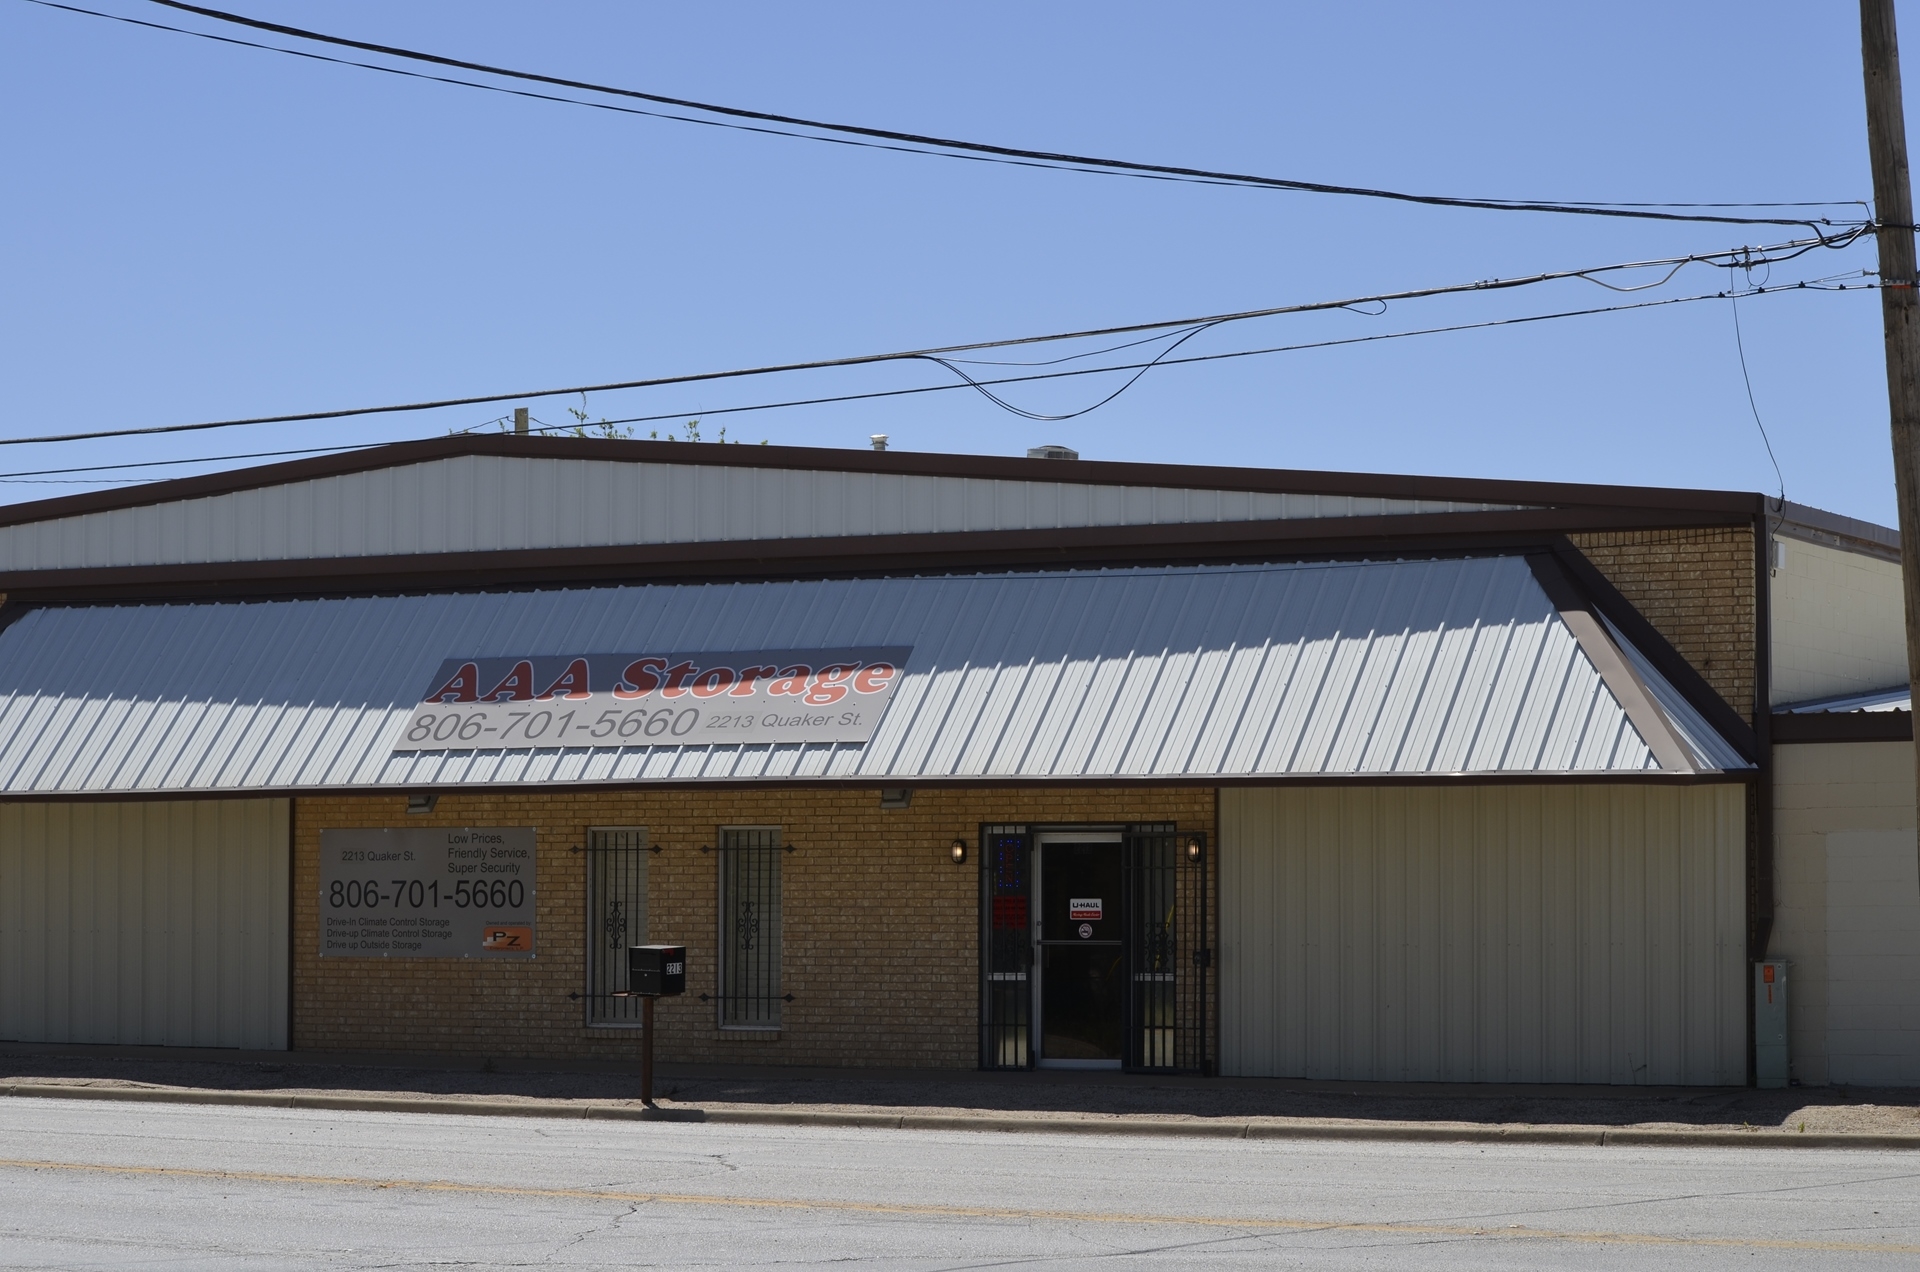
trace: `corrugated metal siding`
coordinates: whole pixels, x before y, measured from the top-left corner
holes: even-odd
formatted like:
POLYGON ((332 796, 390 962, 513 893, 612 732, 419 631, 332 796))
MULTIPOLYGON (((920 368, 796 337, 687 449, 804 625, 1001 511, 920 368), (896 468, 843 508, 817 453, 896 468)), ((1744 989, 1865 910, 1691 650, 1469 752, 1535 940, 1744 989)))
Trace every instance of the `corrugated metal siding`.
POLYGON ((0 1038, 17 1041, 283 1049, 288 1045, 289 804, 284 800, 0 804, 0 1038))
POLYGON ((1511 505, 1392 499, 669 464, 465 456, 225 494, 0 528, 0 569, 21 570, 695 542, 1236 521, 1485 510, 1511 505))
POLYGON ((1358 1080, 1737 1085, 1745 1081, 1744 791, 1736 786, 1487 786, 1483 787, 1226 789, 1220 792, 1221 1070, 1228 1074, 1358 1080))
POLYGON ((1172 777, 1652 771, 1658 763, 1519 557, 1476 559, 637 587, 563 591, 133 607, 57 608, 31 612, 0 635, 0 791, 37 793, 273 790, 506 783, 820 777, 864 781, 964 777, 1172 777), (869 744, 391 752, 404 720, 444 657, 578 652, 833 647, 914 646, 892 703, 869 744))

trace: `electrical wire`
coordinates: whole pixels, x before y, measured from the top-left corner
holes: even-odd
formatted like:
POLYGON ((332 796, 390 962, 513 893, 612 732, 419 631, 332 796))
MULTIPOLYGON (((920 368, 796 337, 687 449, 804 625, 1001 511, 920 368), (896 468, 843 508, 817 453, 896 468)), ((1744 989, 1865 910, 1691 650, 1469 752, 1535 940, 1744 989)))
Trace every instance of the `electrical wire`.
MULTIPOLYGON (((1726 291, 1508 318, 1236 351, 1162 359, 1155 363, 1142 363, 1003 377, 978 382, 992 386, 1069 378, 1138 369, 1150 365, 1183 365, 1535 323, 1732 298, 1726 291)), ((541 427, 529 429, 530 434, 570 433, 579 428, 645 423, 944 392, 978 386, 970 381, 736 406, 688 410, 564 425, 548 425, 531 416, 541 427)), ((23 482, 30 478, 73 473, 116 471, 272 457, 352 452, 392 444, 383 442, 121 463, 40 469, 0 474, 0 482, 23 482)), ((1868 290, 1878 284, 1834 285, 1836 279, 1862 277, 1867 271, 1756 288, 1741 294, 1748 297, 1797 290, 1868 290)), ((459 431, 470 434, 503 423, 510 417, 502 416, 459 431)), ((109 484, 122 479, 104 479, 80 484, 109 484)))
POLYGON ((953 372, 987 399, 1008 412, 1034 421, 1053 422, 1068 420, 1090 413, 1114 400, 1130 388, 1153 367, 1164 364, 1173 352, 1191 339, 1218 324, 1206 324, 1187 330, 1151 360, 1142 364, 1121 385, 1088 406, 1069 412, 1057 414, 1038 413, 1018 406, 991 391, 984 383, 961 368, 957 361, 936 357, 927 359, 953 372))
MULTIPOLYGON (((1051 359, 1018 360, 1014 359, 981 359, 953 358, 948 361, 981 366, 1043 366, 1081 360, 1169 339, 1182 334, 1182 330, 1177 328, 1172 330, 1096 350, 1092 350, 1051 359)), ((1185 330, 1194 331, 1201 329, 1196 327, 1185 330)))
POLYGON ((1596 282, 1599 274, 1698 263, 1724 268, 1751 268, 1757 264, 1790 261, 1820 248, 1836 250, 1853 244, 1869 231, 1862 225, 1837 234, 1755 248, 1746 247, 1693 255, 1546 272, 1508 279, 1494 279, 1226 313, 919 349, 615 382, 467 396, 417 402, 156 426, 0 439, 0 446, 54 443, 413 412, 526 399, 647 388, 917 360, 940 362, 953 371, 951 354, 1190 327, 1206 328, 1259 318, 1347 309, 1361 305, 1480 292, 1501 291, 1572 279, 1596 282))
POLYGON ((1737 353, 1746 393, 1753 419, 1776 475, 1778 487, 1777 517, 1784 518, 1785 499, 1784 476, 1766 428, 1758 410, 1745 354, 1738 307, 1738 296, 1730 293, 1728 297, 1732 314, 1737 353))
POLYGON ((149 0, 154 4, 224 23, 326 45, 525 82, 640 101, 722 117, 711 119, 581 100, 335 57, 113 14, 53 0, 26 0, 43 7, 245 47, 470 88, 661 119, 827 143, 1028 167, 1181 182, 1365 198, 1439 207, 1705 223, 1820 227, 1861 223, 1830 218, 1731 216, 1716 212, 1680 212, 1674 208, 1781 207, 1839 207, 1860 204, 1858 200, 1795 203, 1727 204, 1568 202, 1431 195, 1013 147, 758 111, 501 67, 395 46, 361 41, 174 0, 149 0))
POLYGON ((210 456, 40 469, 0 474, 0 480, 22 483, 25 479, 59 474, 113 471, 222 462, 246 459, 268 458, 350 452, 389 444, 384 441, 349 445, 324 446, 210 456))
MULTIPOLYGON (((1163 359, 1149 363, 1135 363, 942 384, 725 407, 686 410, 595 421, 594 426, 636 424, 937 393, 973 388, 1064 379, 1147 368, 1187 365, 1282 353, 1348 346, 1413 337, 1471 331, 1725 299, 1730 295, 1725 291, 1572 310, 1267 347, 1163 359)), ((1873 290, 1877 283, 1831 285, 1824 279, 1757 288, 1744 294, 1748 296, 1771 295, 1793 290, 1873 290)), ((530 430, 539 433, 570 431, 573 426, 530 430)), ((1859 277, 1853 274, 1835 277, 1859 277)))
POLYGON ((115 486, 158 482, 166 479, 155 477, 137 477, 82 479, 20 479, 0 477, 0 484, 19 484, 96 485, 115 486))

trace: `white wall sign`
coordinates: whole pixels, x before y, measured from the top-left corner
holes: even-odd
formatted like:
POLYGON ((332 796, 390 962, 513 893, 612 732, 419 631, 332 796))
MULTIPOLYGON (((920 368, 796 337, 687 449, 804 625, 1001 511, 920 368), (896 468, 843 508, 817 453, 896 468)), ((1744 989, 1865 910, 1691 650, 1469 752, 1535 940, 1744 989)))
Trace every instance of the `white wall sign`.
POLYGON ((319 878, 320 952, 321 957, 407 957, 532 958, 535 950, 535 832, 533 828, 323 829, 319 878))
POLYGON ((863 743, 869 740, 896 687, 911 647, 886 647, 704 653, 598 654, 451 659, 444 661, 392 745, 395 752, 550 747, 580 748, 771 743, 863 743))

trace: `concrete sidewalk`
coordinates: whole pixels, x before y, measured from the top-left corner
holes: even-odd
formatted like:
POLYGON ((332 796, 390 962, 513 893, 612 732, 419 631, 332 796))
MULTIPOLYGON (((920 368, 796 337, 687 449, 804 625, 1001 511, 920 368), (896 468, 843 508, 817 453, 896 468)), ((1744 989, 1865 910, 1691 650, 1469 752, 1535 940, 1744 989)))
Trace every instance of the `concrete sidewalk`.
POLYGON ((0 1095, 433 1113, 967 1130, 1284 1138, 1836 1147, 1920 1148, 1920 1090, 1690 1088, 1362 1083, 1046 1071, 1030 1073, 661 1065, 654 1108, 640 1104, 632 1065, 418 1056, 0 1044, 0 1095))

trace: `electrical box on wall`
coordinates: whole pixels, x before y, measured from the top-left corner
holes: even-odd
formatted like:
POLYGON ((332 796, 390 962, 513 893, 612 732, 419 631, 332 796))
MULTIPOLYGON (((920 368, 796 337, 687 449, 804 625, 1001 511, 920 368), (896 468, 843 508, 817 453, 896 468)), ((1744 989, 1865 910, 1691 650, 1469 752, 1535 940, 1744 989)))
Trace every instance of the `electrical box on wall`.
POLYGON ((1754 963, 1753 999, 1756 1085, 1762 1088, 1783 1088, 1789 1084, 1787 996, 1788 963, 1776 960, 1754 963))
POLYGON ((648 945, 628 947, 629 994, 648 997, 682 995, 685 991, 686 948, 682 946, 648 945))

